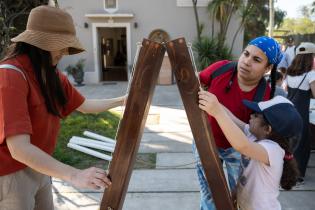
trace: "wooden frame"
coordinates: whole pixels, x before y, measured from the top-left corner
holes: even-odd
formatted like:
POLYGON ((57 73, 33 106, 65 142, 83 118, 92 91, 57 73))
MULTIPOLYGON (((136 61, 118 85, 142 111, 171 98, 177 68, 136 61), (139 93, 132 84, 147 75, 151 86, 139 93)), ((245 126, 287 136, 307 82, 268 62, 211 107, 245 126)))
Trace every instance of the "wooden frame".
POLYGON ((142 43, 142 47, 139 53, 139 58, 135 68, 134 74, 129 93, 124 114, 118 131, 116 147, 114 152, 113 157, 109 170, 109 176, 112 182, 111 186, 105 190, 101 204, 101 210, 121 210, 127 190, 136 156, 139 146, 145 123, 149 110, 154 90, 157 80, 159 72, 165 52, 165 49, 163 45, 149 40, 144 39, 142 43))
POLYGON ((200 84, 194 69, 186 43, 184 38, 179 38, 179 39, 171 41, 166 44, 167 51, 181 96, 196 145, 205 174, 214 199, 214 202, 218 210, 229 210, 234 209, 232 200, 225 178, 221 161, 218 156, 215 142, 209 124, 206 113, 199 108, 198 103, 198 95, 200 84))
POLYGON ((118 131, 117 142, 111 165, 109 171, 109 176, 112 180, 112 184, 104 193, 101 204, 101 210, 121 210, 123 205, 136 155, 139 147, 141 138, 151 102, 153 93, 165 52, 167 49, 173 72, 174 72, 190 125, 200 156, 201 162, 205 170, 205 174, 214 198, 215 205, 218 210, 233 210, 234 208, 230 193, 226 183, 224 174, 221 162, 217 154, 217 150, 206 114, 198 107, 198 99, 199 83, 193 67, 186 43, 184 38, 180 38, 169 42, 165 45, 144 39, 142 43, 143 46, 140 51, 133 78, 126 106, 125 112, 118 131))

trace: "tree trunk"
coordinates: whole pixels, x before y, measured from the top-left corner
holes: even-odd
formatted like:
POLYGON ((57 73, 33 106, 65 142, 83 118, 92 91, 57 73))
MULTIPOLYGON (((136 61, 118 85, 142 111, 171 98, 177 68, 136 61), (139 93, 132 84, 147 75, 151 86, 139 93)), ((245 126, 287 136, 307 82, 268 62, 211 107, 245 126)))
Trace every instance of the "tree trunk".
POLYGON ((192 0, 194 11, 196 22, 197 32, 197 36, 199 43, 201 40, 201 28, 200 24, 199 19, 197 8, 197 4, 198 0, 192 0))

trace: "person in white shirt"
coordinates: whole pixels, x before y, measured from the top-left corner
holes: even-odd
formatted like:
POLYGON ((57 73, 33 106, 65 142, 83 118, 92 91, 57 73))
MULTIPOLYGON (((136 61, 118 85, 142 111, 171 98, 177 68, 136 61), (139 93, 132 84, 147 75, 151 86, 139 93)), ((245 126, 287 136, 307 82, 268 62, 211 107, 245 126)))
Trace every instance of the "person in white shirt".
POLYGON ((300 184, 304 184, 304 179, 306 172, 308 163, 310 158, 311 148, 311 139, 309 136, 309 113, 310 99, 315 96, 315 73, 313 65, 313 62, 315 54, 315 44, 308 42, 303 42, 297 47, 296 52, 297 54, 292 63, 287 70, 287 74, 286 81, 288 93, 288 97, 293 103, 302 117, 303 121, 303 128, 302 134, 300 138, 294 146, 294 154, 296 158, 300 172, 300 176, 298 180, 300 184))
POLYGON ((296 54, 295 51, 296 46, 295 45, 293 37, 289 37, 286 44, 287 44, 287 46, 283 54, 283 56, 280 62, 277 67, 280 71, 280 69, 286 69, 281 71, 283 71, 287 70, 290 65, 291 65, 293 60, 294 60, 296 54))
POLYGON ((237 188, 237 202, 241 210, 281 210, 281 206, 278 199, 279 193, 279 186, 286 190, 290 190, 296 183, 298 172, 297 166, 290 147, 289 141, 300 135, 300 131, 302 126, 302 121, 301 117, 291 102, 287 99, 281 96, 277 96, 270 100, 258 103, 245 100, 243 101, 244 105, 254 111, 248 125, 237 118, 217 100, 216 96, 206 91, 200 90, 199 95, 199 107, 203 110, 216 119, 227 139, 235 150, 239 151, 242 155, 241 167, 241 173, 237 188))
POLYGON ((287 43, 287 47, 285 51, 285 54, 288 60, 288 65, 290 66, 296 54, 295 51, 295 47, 296 49, 295 43, 293 37, 289 37, 287 43))

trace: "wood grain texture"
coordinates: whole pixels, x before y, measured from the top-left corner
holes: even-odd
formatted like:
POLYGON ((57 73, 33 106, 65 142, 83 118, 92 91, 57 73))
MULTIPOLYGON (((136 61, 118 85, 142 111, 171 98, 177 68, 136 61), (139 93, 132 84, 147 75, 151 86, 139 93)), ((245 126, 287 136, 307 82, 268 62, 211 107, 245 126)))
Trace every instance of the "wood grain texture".
POLYGON ((118 210, 122 209, 135 160, 139 147, 144 127, 151 103, 153 94, 165 52, 165 48, 162 44, 145 39, 142 41, 142 47, 140 51, 129 93, 125 109, 124 115, 119 126, 118 131, 116 147, 114 152, 113 157, 109 170, 109 176, 112 182, 111 186, 105 190, 101 203, 101 210, 118 210))
POLYGON ((213 195, 215 205, 218 210, 230 210, 234 209, 232 200, 225 178, 221 162, 218 156, 216 146, 208 120, 206 113, 199 108, 198 103, 198 98, 199 84, 198 77, 194 71, 187 45, 184 38, 180 38, 166 43, 167 52, 170 60, 173 72, 174 72, 177 83, 186 112, 188 119, 199 154, 201 162, 205 171, 206 178, 213 195))

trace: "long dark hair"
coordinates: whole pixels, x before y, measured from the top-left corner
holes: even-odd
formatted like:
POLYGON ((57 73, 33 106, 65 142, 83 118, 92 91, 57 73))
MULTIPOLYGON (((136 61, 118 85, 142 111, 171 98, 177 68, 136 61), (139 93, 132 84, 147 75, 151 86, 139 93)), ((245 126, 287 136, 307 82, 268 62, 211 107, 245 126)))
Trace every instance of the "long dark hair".
POLYGON ((277 66, 278 65, 274 64, 270 74, 270 83, 271 87, 270 98, 271 100, 274 96, 275 91, 276 87, 276 78, 277 66))
POLYGON ((287 74, 291 76, 296 76, 301 75, 304 73, 311 71, 313 66, 313 54, 299 54, 297 55, 296 55, 292 62, 292 64, 288 67, 287 74))
POLYGON ((52 65, 52 61, 51 56, 49 52, 38 48, 32 45, 21 42, 17 42, 19 43, 14 43, 10 46, 5 58, 1 61, 4 61, 8 59, 13 58, 18 55, 25 54, 29 57, 32 64, 35 75, 40 87, 41 92, 45 100, 46 107, 48 112, 56 116, 61 117, 60 110, 61 107, 65 106, 68 100, 60 80, 56 67, 52 65))
MULTIPOLYGON (((281 179, 280 184, 283 189, 288 190, 292 189, 292 187, 296 185, 296 182, 299 175, 299 172, 295 158, 284 158, 283 171, 281 179)), ((268 139, 270 139, 278 143, 282 149, 284 149, 286 155, 290 155, 293 154, 290 143, 291 141, 287 138, 285 138, 273 131, 268 137, 268 139)))
MULTIPOLYGON (((295 159, 292 154, 292 150, 290 142, 292 142, 291 139, 283 137, 283 136, 272 130, 271 132, 266 138, 271 140, 279 144, 281 148, 285 151, 286 156, 290 156, 288 158, 284 157, 283 171, 282 174, 280 182, 280 186, 285 190, 291 190, 293 186, 295 186, 299 175, 299 171, 296 160, 295 159)), ((271 126, 270 125, 264 116, 262 123, 261 121, 261 126, 266 126, 267 130, 267 126, 271 126)))

